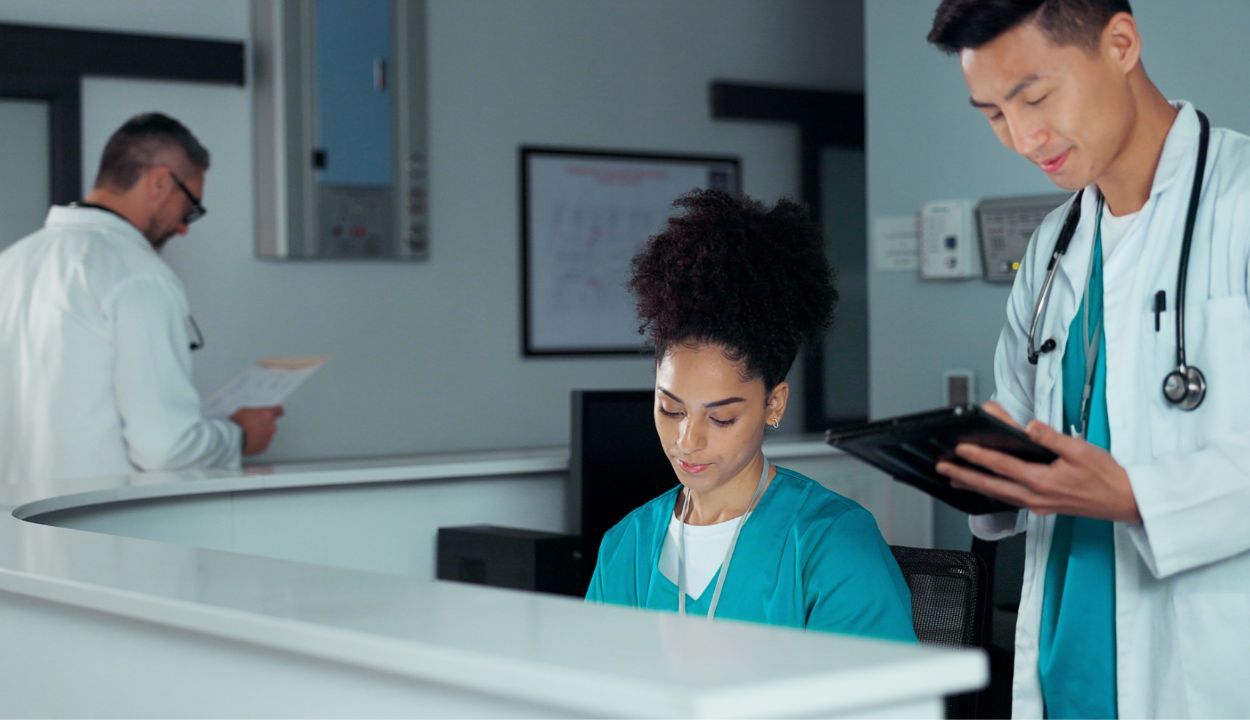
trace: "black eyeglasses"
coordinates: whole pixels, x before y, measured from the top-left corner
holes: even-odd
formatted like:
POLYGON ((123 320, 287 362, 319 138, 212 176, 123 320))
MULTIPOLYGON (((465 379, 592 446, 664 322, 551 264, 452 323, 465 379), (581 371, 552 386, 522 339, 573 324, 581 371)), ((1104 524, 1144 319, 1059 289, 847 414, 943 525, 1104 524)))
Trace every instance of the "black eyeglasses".
POLYGON ((208 212, 203 206, 200 201, 178 177, 171 169, 170 175, 178 187, 185 195, 190 202, 192 207, 183 217, 183 224, 188 225, 201 218, 208 212))
POLYGON ((195 338, 190 341, 190 351, 196 351, 204 347, 205 342, 202 334, 193 316, 188 315, 188 321, 190 328, 194 333, 195 338))

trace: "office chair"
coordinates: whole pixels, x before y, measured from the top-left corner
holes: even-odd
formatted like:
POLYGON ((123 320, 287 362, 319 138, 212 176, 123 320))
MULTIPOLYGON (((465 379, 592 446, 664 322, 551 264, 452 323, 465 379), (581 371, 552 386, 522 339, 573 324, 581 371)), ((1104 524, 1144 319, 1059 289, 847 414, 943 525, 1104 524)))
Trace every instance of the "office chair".
MULTIPOLYGON (((914 629, 921 643, 961 647, 975 647, 985 649, 988 638, 989 597, 986 567, 981 558, 970 552, 890 546, 911 592, 914 629)), ((976 718, 979 698, 985 690, 948 697, 946 701, 946 715, 951 718, 976 718)))
POLYGON ((982 717, 1009 717, 1011 713, 1011 693, 1014 667, 1015 629, 1023 577, 1025 535, 1022 534, 996 541, 987 541, 973 538, 971 551, 982 559, 989 571, 989 618, 986 623, 987 633, 982 644, 989 650, 991 684, 978 699, 977 713, 982 717))

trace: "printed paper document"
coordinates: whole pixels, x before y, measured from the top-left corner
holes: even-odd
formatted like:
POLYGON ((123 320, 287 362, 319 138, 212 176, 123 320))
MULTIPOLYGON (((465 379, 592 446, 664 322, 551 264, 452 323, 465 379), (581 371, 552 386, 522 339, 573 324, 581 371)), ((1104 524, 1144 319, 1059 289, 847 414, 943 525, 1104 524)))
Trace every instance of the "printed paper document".
POLYGON ((203 414, 209 417, 228 417, 242 407, 267 407, 279 405, 328 360, 326 356, 304 356, 300 357, 263 357, 234 378, 203 403, 203 414))

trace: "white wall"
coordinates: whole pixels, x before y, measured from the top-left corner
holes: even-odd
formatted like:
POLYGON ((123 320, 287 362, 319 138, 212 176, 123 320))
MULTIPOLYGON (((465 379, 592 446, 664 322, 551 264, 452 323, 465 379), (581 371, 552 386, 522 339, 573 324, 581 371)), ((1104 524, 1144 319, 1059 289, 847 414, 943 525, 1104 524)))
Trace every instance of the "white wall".
MULTIPOLYGON (((998 144, 982 117, 968 105, 968 94, 955 59, 946 57, 924 41, 938 0, 893 0, 867 3, 865 13, 868 192, 870 217, 913 213, 926 200, 981 197, 1056 191, 1042 173, 998 144)), ((878 417, 928 408, 940 403, 940 377, 944 368, 976 368, 982 401, 993 391, 992 359, 1009 288, 976 281, 953 283, 923 282, 913 273, 870 273, 871 412, 878 417)), ((1250 25, 1250 4, 1240 0, 1136 0, 1132 3, 1143 37, 1143 56, 1148 72, 1168 97, 1192 100, 1218 125, 1250 132, 1250 97, 1242 89, 1241 77, 1250 65, 1250 46, 1243 34, 1250 25)), ((966 546, 968 538, 963 516, 942 510, 934 520, 937 544, 953 547, 966 546)))
MULTIPOLYGON (((205 200, 209 215, 165 252, 184 282, 208 346, 196 355, 196 385, 208 393, 260 354, 326 353, 332 361, 292 399, 268 459, 316 458, 567 443, 568 390, 578 387, 644 387, 652 382, 649 359, 524 360, 520 359, 516 148, 524 142, 741 155, 747 192, 767 200, 798 194, 797 139, 790 127, 709 120, 707 82, 725 79, 842 89, 862 88, 862 9, 858 0, 633 0, 432 0, 429 5, 432 249, 430 262, 415 265, 263 262, 253 258, 250 99, 248 88, 90 78, 84 85, 84 176, 88 183, 106 136, 129 114, 160 108, 184 120, 214 154, 205 200)), ((35 23, 245 40, 249 26, 246 0, 0 0, 0 22, 35 23)))

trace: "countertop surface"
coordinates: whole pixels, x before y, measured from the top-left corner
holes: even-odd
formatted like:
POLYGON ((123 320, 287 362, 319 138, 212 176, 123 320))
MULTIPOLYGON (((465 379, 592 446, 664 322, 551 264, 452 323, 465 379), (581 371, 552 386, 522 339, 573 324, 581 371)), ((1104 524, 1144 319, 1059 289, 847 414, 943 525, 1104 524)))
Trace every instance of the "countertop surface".
MULTIPOLYGON (((298 464, 224 472, 135 475, 119 487, 91 489, 85 481, 78 493, 34 501, 0 516, 0 590, 344 663, 590 714, 759 716, 797 715, 921 699, 975 687, 986 680, 985 660, 979 652, 914 646, 741 623, 678 617, 674 614, 590 605, 575 599, 322 566, 60 528, 23 520, 50 511, 189 493, 239 491, 439 477, 562 471, 567 465, 567 450, 551 449, 298 464)), ((809 442, 798 441, 789 452, 818 452, 809 442)), ((771 457, 784 458, 786 448, 772 446, 771 457)))

